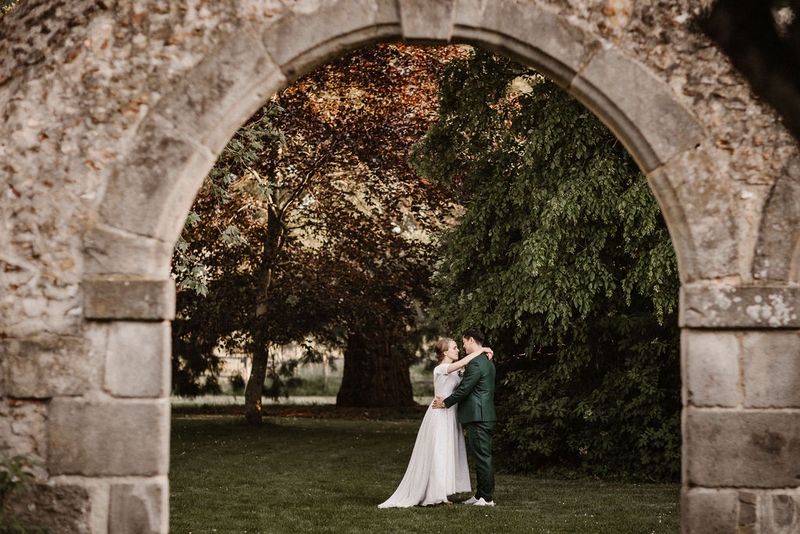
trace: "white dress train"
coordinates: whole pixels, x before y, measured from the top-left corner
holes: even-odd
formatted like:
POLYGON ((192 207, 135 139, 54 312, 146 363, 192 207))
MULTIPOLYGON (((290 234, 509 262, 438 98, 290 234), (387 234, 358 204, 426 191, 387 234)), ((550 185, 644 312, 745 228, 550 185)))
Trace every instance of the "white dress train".
MULTIPOLYGON (((407 469, 399 485, 390 498, 377 507, 382 508, 401 508, 419 505, 424 506, 447 502, 447 495, 471 491, 466 451, 462 430, 457 418, 457 405, 447 409, 435 409, 429 406, 422 421, 407 469)), ((460 383, 460 378, 457 372, 447 374, 448 364, 440 364, 434 370, 433 375, 435 396, 447 398, 460 383)))

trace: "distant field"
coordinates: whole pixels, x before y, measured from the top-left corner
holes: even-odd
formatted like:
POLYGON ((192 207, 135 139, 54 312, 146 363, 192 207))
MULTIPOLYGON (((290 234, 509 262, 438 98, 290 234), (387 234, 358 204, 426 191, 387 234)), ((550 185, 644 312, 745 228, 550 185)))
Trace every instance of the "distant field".
MULTIPOLYGON (((322 364, 311 364, 298 367, 296 374, 298 385, 290 387, 289 398, 296 397, 335 397, 339 390, 342 383, 343 361, 339 360, 335 365, 328 367, 327 372, 322 364)), ((410 378, 415 397, 433 397, 432 371, 426 368, 426 363, 413 365, 410 369, 410 378)), ((235 395, 227 375, 223 375, 219 381, 224 395, 235 395)), ((267 379, 266 386, 270 386, 271 382, 267 379)), ((242 395, 241 391, 236 393, 242 395)))

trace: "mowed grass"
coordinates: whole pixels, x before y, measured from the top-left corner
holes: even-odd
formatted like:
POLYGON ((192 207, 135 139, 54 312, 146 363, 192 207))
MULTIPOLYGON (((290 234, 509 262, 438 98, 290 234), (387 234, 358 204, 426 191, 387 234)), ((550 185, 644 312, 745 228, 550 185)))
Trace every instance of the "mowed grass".
POLYGON ((634 484, 557 480, 497 473, 494 509, 455 504, 423 508, 380 510, 376 507, 393 492, 405 470, 421 418, 414 415, 403 420, 362 420, 281 416, 266 419, 262 428, 246 427, 240 415, 173 415, 170 484, 170 532, 178 534, 331 532, 340 533, 414 533, 513 532, 618 534, 675 533, 680 531, 678 484, 634 484))

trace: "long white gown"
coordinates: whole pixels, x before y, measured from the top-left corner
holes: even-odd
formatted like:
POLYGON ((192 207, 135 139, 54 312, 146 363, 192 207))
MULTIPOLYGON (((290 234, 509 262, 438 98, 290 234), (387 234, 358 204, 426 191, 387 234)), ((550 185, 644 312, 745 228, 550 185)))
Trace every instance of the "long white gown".
MULTIPOLYGON (((379 508, 401 508, 419 505, 425 506, 446 502, 448 495, 471 491, 466 451, 462 430, 457 418, 457 405, 447 409, 435 409, 429 406, 421 424, 406 472, 398 487, 389 499, 379 505, 379 508)), ((433 375, 435 396, 448 397, 461 381, 457 372, 446 374, 448 364, 440 364, 434 370, 433 375)))

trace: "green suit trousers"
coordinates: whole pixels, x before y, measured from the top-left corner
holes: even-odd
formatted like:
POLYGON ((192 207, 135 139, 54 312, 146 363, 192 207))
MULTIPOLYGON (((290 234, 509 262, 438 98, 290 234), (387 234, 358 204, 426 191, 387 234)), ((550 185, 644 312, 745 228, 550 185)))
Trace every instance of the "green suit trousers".
POLYGON ((463 424, 467 434, 467 439, 471 452, 475 468, 477 483, 477 487, 475 495, 477 499, 484 498, 487 502, 493 500, 493 494, 495 485, 491 454, 492 442, 492 433, 495 421, 476 421, 463 424))

